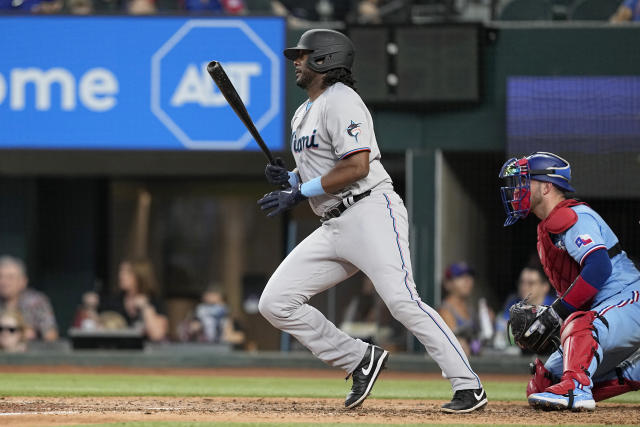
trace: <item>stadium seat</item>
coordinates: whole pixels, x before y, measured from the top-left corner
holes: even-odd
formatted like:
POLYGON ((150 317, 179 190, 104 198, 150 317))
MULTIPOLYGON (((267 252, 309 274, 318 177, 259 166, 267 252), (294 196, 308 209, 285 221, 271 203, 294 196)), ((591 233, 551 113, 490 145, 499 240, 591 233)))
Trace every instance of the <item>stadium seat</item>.
POLYGON ((504 21, 530 21, 551 20, 553 15, 551 2, 547 0, 512 0, 504 6, 499 15, 498 19, 504 21))
POLYGON ((569 13, 569 20, 576 20, 607 21, 614 14, 621 3, 621 0, 580 0, 575 2, 569 13))

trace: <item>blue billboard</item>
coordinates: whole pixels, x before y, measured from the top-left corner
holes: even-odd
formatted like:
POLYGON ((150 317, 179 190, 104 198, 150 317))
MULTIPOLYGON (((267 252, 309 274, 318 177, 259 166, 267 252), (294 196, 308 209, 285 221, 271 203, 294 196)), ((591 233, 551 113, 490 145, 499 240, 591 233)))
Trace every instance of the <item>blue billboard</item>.
POLYGON ((507 80, 507 124, 508 152, 521 154, 537 151, 597 153, 622 152, 637 152, 640 148, 640 76, 513 76, 507 80))
POLYGON ((258 149, 250 134, 226 102, 206 71, 206 64, 213 59, 221 62, 268 146, 275 151, 284 147, 284 60, 285 22, 278 17, 192 19, 181 17, 0 17, 0 148, 44 149, 231 150, 258 149))

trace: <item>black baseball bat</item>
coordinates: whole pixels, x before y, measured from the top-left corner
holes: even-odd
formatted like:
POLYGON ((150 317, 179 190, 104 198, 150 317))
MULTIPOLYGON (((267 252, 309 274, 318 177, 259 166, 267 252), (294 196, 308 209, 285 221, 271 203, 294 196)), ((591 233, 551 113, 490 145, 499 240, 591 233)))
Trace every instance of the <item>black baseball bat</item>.
POLYGON ((269 149, 256 128, 244 104, 222 66, 218 61, 212 61, 207 65, 207 70, 213 80, 229 104, 244 124, 251 134, 268 159, 270 163, 275 165, 275 161, 273 156, 269 149))

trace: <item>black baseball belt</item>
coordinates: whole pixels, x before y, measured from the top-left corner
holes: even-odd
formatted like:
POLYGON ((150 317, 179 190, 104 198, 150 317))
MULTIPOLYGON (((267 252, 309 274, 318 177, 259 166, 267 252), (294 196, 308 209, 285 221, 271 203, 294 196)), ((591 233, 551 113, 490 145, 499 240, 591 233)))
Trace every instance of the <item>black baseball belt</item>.
POLYGON ((330 219, 339 217, 340 215, 355 203, 371 194, 371 190, 368 190, 358 195, 345 197, 342 201, 326 210, 321 219, 322 222, 326 221, 330 219))
POLYGON ((612 258, 616 256, 622 252, 622 250, 621 246, 619 242, 618 241, 615 245, 607 250, 609 258, 612 258))

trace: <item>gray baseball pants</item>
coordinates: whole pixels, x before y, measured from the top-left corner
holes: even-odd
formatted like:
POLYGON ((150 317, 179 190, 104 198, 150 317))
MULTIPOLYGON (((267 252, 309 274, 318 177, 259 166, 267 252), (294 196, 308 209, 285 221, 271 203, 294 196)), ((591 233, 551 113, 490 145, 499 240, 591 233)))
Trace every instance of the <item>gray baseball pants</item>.
POLYGON ((346 210, 340 217, 326 221, 291 252, 275 271, 264 289, 259 304, 260 313, 275 327, 292 335, 317 357, 329 365, 340 367, 348 373, 353 372, 365 354, 368 344, 341 331, 320 312, 307 303, 311 297, 339 283, 360 270, 369 277, 393 316, 415 335, 451 382, 453 390, 481 388, 481 382, 471 368, 468 360, 455 336, 436 311, 420 300, 413 281, 408 243, 408 221, 407 212, 401 199, 395 192, 374 192, 346 210))

